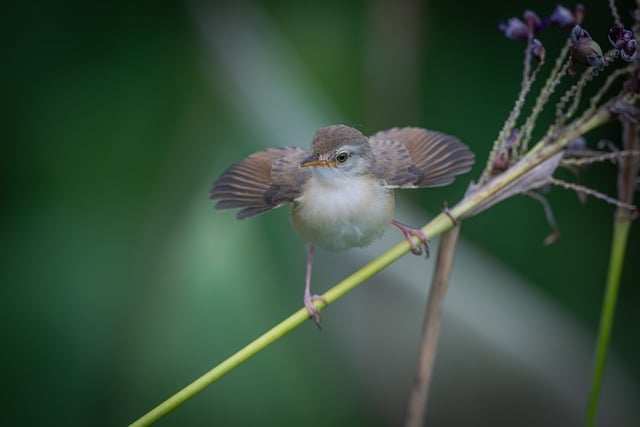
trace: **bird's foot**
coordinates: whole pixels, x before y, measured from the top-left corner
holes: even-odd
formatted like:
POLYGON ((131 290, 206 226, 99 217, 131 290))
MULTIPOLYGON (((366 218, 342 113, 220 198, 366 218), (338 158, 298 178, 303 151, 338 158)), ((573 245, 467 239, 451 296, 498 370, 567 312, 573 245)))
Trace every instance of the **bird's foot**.
POLYGON ((427 236, 419 229, 410 227, 395 220, 391 222, 395 226, 402 232, 405 238, 409 243, 411 247, 411 252, 416 255, 421 255, 423 252, 422 248, 424 247, 424 252, 428 258, 430 254, 429 245, 429 240, 427 236), (413 237, 418 237, 421 243, 417 245, 413 242, 413 237))
POLYGON ((322 329, 322 317, 320 311, 314 307, 313 301, 319 300, 325 303, 325 305, 328 305, 328 302, 325 297, 319 295, 315 295, 306 294, 304 298, 304 304, 311 317, 314 321, 318 328, 322 329))

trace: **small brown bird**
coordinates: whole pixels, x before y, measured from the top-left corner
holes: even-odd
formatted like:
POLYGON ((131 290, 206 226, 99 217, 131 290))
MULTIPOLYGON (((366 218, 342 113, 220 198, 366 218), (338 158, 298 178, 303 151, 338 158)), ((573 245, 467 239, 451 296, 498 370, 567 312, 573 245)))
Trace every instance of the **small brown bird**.
POLYGON ((310 293, 311 271, 315 244, 333 251, 365 246, 382 236, 390 223, 398 228, 411 245, 413 253, 420 254, 422 245, 428 255, 428 239, 421 230, 409 227, 393 219, 395 208, 394 189, 444 186, 452 182, 455 176, 469 171, 474 161, 474 156, 468 147, 452 136, 416 127, 395 128, 379 132, 368 138, 355 129, 340 124, 319 129, 314 137, 310 151, 294 147, 272 148, 256 153, 233 165, 218 178, 210 193, 211 199, 217 200, 216 209, 242 208, 237 215, 238 219, 250 218, 292 202, 291 218, 295 230, 307 244, 307 258, 304 303, 310 315, 320 327, 321 315, 315 308, 312 301, 325 298, 310 293), (420 238, 421 245, 415 246, 412 236, 420 238))

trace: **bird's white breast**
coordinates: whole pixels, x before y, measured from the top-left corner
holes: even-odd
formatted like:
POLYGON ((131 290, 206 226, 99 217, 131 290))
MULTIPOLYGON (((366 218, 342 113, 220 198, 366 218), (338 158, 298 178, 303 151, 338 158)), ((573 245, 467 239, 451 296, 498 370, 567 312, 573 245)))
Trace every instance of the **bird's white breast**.
POLYGON ((294 202, 292 212, 292 222, 299 235, 307 242, 317 244, 331 250, 338 250, 367 245, 382 235, 392 221, 395 208, 395 198, 393 192, 378 184, 373 176, 337 176, 323 181, 313 177, 307 182, 303 195, 294 202))

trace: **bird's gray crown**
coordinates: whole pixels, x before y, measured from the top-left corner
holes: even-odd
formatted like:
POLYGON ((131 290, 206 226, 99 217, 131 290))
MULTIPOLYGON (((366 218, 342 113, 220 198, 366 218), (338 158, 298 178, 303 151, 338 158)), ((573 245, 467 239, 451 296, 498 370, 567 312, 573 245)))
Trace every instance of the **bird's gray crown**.
POLYGON ((334 125, 321 128, 317 131, 312 142, 311 151, 316 154, 325 154, 344 146, 349 146, 368 145, 368 138, 364 136, 361 132, 356 129, 343 125, 334 125))

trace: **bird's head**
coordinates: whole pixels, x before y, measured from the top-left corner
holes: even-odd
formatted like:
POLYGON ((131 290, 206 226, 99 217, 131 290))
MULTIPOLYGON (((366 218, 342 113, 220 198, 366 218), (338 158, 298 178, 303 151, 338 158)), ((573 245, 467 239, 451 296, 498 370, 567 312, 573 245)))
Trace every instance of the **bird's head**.
POLYGON ((373 154, 367 138, 360 131, 341 124, 320 128, 314 137, 310 154, 301 162, 300 167, 311 167, 313 175, 319 178, 329 180, 353 176, 372 174, 372 167, 374 163, 373 154))

